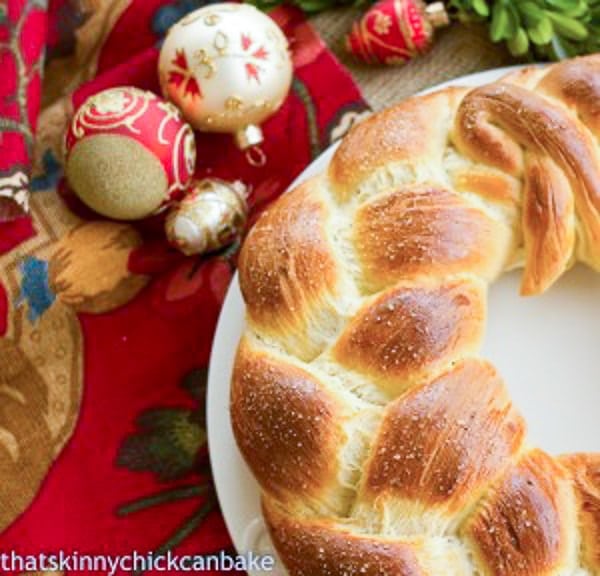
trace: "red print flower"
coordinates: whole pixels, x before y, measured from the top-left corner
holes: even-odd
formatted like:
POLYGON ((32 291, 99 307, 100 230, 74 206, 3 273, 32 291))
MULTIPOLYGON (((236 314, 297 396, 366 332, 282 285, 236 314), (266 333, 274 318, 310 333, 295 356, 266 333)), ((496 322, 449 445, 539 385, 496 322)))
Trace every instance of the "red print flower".
POLYGON ((257 66, 250 62, 249 62, 245 64, 246 71, 248 79, 249 80, 253 79, 257 81, 257 83, 260 83, 259 73, 259 69, 257 66))
POLYGON ((260 46, 252 55, 253 57, 262 60, 266 60, 268 56, 268 52, 266 50, 263 46, 260 46))
POLYGON ((241 34, 241 45, 249 60, 245 62, 245 68, 248 80, 254 80, 260 85, 260 74, 262 70, 259 63, 267 60, 269 55, 268 51, 262 45, 256 48, 252 47, 256 44, 249 34, 241 34))
POLYGON ((250 36, 243 34, 242 33, 241 39, 242 47, 244 51, 247 51, 252 44, 253 42, 250 36))
POLYGON ((185 95, 189 94, 193 97, 197 96, 202 97, 200 86, 195 77, 188 67, 187 59, 183 50, 177 50, 176 55, 172 62, 173 67, 170 71, 168 81, 178 87, 183 86, 185 95))

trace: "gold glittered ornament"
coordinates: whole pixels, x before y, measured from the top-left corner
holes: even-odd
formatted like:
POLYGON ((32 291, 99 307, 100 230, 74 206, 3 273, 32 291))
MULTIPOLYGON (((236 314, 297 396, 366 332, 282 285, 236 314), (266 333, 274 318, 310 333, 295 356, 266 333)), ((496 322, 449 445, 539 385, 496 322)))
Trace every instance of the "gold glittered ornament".
POLYGON ((135 220, 145 218, 159 212, 181 195, 192 178, 196 160, 195 138, 192 129, 173 105, 152 93, 129 85, 107 89, 92 95, 77 109, 65 134, 65 171, 70 187, 85 204, 103 216, 119 220, 135 220))
POLYGON ((246 202, 247 188, 240 180, 232 183, 212 178, 194 182, 183 200, 169 212, 165 224, 167 238, 171 244, 187 255, 200 254, 217 250, 231 244, 242 232, 246 224, 248 208, 246 202))
POLYGON ((259 125, 279 108, 289 92, 293 69, 286 38, 275 22, 267 15, 248 4, 219 3, 209 5, 187 15, 170 29, 161 49, 159 61, 159 79, 164 96, 176 104, 191 125, 201 131, 233 133, 239 147, 243 149, 258 145, 263 139, 259 125))

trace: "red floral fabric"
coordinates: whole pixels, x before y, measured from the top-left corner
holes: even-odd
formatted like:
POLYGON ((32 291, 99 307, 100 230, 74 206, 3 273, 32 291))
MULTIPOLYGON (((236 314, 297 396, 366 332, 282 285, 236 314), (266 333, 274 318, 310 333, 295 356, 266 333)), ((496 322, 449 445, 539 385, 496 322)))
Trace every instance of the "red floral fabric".
POLYGON ((0 90, 0 221, 9 219, 22 214, 27 208, 27 195, 34 134, 41 100, 41 73, 43 62, 43 54, 46 43, 47 17, 44 0, 6 0, 0 6, 0 69, 2 73, 0 90))
MULTIPOLYGON (((5 253, 0 278, 10 277, 17 268, 21 297, 14 298, 14 287, 0 285, 0 339, 19 336, 8 331, 13 318, 23 306, 29 310, 25 326, 41 326, 58 305, 72 313, 81 335, 81 355, 83 391, 79 414, 73 435, 55 461, 30 506, 0 536, 0 551, 14 550, 23 554, 58 551, 112 555, 172 550, 180 554, 204 554, 233 549, 213 492, 206 443, 204 405, 206 367, 221 303, 235 269, 236 246, 211 257, 185 257, 166 244, 160 217, 130 227, 143 239, 129 254, 129 274, 148 277, 145 287, 132 300, 112 311, 94 314, 80 312, 48 279, 48 261, 54 259, 52 242, 69 247, 71 260, 94 258, 95 246, 55 239, 33 249, 37 235, 52 231, 52 219, 36 217, 0 225, 0 254, 5 253)), ((195 175, 243 180, 250 188, 251 222, 323 150, 366 108, 357 87, 298 12, 287 8, 273 15, 290 40, 295 68, 292 91, 281 109, 264 124, 266 165, 252 166, 227 135, 197 134, 198 161, 195 175)), ((202 5, 201 1, 130 0, 104 41, 98 57, 96 78, 80 86, 71 96, 74 109, 90 95, 111 86, 132 85, 158 92, 156 68, 160 40, 167 27, 187 12, 202 5)), ((76 231, 97 218, 80 204, 60 181, 61 161, 51 150, 40 150, 45 171, 33 179, 35 215, 43 215, 47 205, 66 222, 78 216, 76 231)), ((27 168, 30 151, 20 133, 7 132, 3 138, 15 143, 10 156, 0 153, 3 170, 18 165, 27 168)), ((19 113, 9 98, 16 86, 14 57, 4 54, 1 69, 10 71, 14 80, 0 82, 2 113, 19 113)), ((26 62, 35 62, 41 51, 45 17, 41 6, 27 29, 40 38, 27 45, 26 62)), ((56 2, 50 17, 51 38, 67 47, 57 18, 70 16, 64 2, 56 2)), ((39 102, 39 70, 29 80, 28 125, 35 126, 35 111, 39 102)), ((24 0, 9 0, 9 21, 24 0)), ((2 352, 0 348, 0 382, 2 378, 2 352)))

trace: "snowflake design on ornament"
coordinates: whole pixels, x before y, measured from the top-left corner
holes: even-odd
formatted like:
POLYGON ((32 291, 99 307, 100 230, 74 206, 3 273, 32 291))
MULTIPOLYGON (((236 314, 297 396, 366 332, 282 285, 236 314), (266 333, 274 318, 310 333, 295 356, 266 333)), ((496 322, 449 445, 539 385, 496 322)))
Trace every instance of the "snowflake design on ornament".
POLYGON ((384 36, 388 34, 392 24, 391 18, 387 15, 380 12, 376 12, 375 15, 374 29, 377 34, 384 36))
POLYGON ((257 47, 256 44, 249 34, 241 34, 241 46, 245 56, 248 58, 244 65, 248 81, 254 80, 259 84, 261 83, 260 74, 262 71, 260 64, 268 60, 269 53, 268 52, 263 45, 257 47))
POLYGON ((174 58, 172 61, 173 69, 171 69, 169 73, 168 82, 175 85, 177 87, 183 87, 184 95, 190 95, 193 97, 202 97, 202 92, 198 81, 189 67, 186 56, 183 50, 177 50, 174 58))
POLYGON ((125 91, 119 89, 102 92, 92 97, 92 105, 99 114, 103 115, 119 113, 126 109, 129 102, 130 98, 125 91))

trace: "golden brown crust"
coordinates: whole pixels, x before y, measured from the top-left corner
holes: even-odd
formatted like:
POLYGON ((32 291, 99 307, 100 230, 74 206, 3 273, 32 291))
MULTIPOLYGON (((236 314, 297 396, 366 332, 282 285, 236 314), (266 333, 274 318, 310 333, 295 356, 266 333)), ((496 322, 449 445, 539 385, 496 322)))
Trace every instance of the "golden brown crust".
POLYGON ((472 273, 491 279, 502 270, 508 257, 509 245, 512 233, 505 225, 492 219, 479 209, 470 204, 457 194, 443 188, 418 187, 405 189, 380 197, 364 205, 356 215, 354 231, 354 246, 363 267, 363 275, 369 289, 380 289, 404 278, 421 274, 440 276, 468 270, 472 273))
POLYGON ((504 174, 496 173, 470 167, 467 169, 453 173, 453 184, 457 191, 474 193, 485 200, 490 202, 499 204, 508 208, 513 208, 517 206, 520 201, 520 190, 515 184, 517 181, 504 174))
POLYGON ((495 167, 517 177, 521 176, 523 169, 523 154, 520 146, 504 132, 505 127, 503 122, 505 114, 512 114, 511 106, 512 102, 505 102, 507 93, 518 88, 502 83, 496 83, 471 91, 463 100, 457 111, 455 122, 454 141, 457 146, 458 150, 475 161, 495 167), (492 122, 497 118, 501 118, 500 122, 492 122))
POLYGON ((411 391, 388 406, 372 450, 372 456, 367 465, 363 497, 374 499, 383 496, 422 502, 425 508, 443 506, 451 515, 458 512, 471 500, 476 500, 479 493, 507 467, 521 446, 525 432, 525 423, 513 407, 502 380, 490 364, 478 360, 467 360, 430 383, 411 391))
POLYGON ((560 461, 568 470, 573 481, 581 528, 582 546, 582 559, 584 566, 594 574, 600 573, 600 454, 577 454, 561 457, 560 461))
POLYGON ((318 194, 319 180, 314 178, 290 193, 285 195, 262 215, 247 237, 240 255, 240 284, 251 322, 262 331, 275 337, 307 329, 310 313, 329 307, 329 302, 336 290, 338 265, 331 250, 325 234, 327 223, 327 207, 318 194))
POLYGON ((421 161, 432 162, 441 161, 446 144, 445 130, 439 128, 450 123, 454 110, 465 91, 464 89, 447 89, 430 95, 412 98, 379 113, 355 126, 343 140, 330 163, 328 175, 338 201, 344 202, 375 170, 390 164, 399 163, 415 164, 421 161))
POLYGON ((567 562, 573 537, 573 525, 569 523, 568 500, 568 482, 565 471, 547 454, 537 450, 530 453, 507 473, 498 486, 484 500, 478 511, 466 523, 462 533, 472 542, 477 558, 484 568, 483 572, 495 576, 539 576, 553 574, 567 562))
POLYGON ((585 247, 583 251, 583 258, 593 266, 600 267, 600 163, 595 144, 589 136, 564 109, 531 91, 521 87, 504 83, 495 83, 472 91, 464 99, 459 108, 456 118, 455 141, 462 152, 475 160, 496 167, 516 176, 523 174, 524 153, 521 147, 538 156, 551 158, 564 173, 574 194, 578 213, 583 225, 585 247))
POLYGON ((248 464, 264 490, 283 498, 289 493, 308 496, 317 496, 334 478, 337 468, 336 463, 339 444, 345 439, 339 423, 341 409, 315 378, 299 368, 275 359, 267 354, 253 349, 249 342, 243 341, 238 351, 234 367, 231 398, 231 416, 233 429, 238 445, 248 464))
POLYGON ((282 198, 261 220, 246 242, 240 262, 240 279, 248 308, 249 330, 236 360, 232 400, 232 417, 237 441, 263 488, 265 514, 274 541, 291 576, 357 576, 361 574, 409 576, 550 576, 600 573, 600 456, 579 455, 556 459, 538 450, 525 449, 525 425, 492 366, 476 358, 483 333, 487 284, 506 268, 525 264, 521 292, 534 295, 547 290, 577 259, 600 270, 600 59, 600 55, 544 68, 533 68, 509 74, 499 82, 473 90, 451 89, 409 100, 356 126, 336 151, 327 173, 282 198))
POLYGON ((526 260, 521 290, 522 295, 538 294, 545 291, 562 275, 572 256, 575 244, 574 209, 573 197, 567 180, 553 161, 548 158, 540 158, 532 157, 528 162, 523 201, 523 229, 526 260))
POLYGON ((275 546, 291 576, 427 576, 420 566, 414 551, 414 545, 386 539, 355 534, 339 526, 323 521, 317 521, 287 514, 266 496, 263 500, 263 511, 275 546))
POLYGON ((566 61, 551 67, 546 75, 540 83, 539 88, 554 97, 560 99, 566 104, 576 110, 585 125, 593 131, 596 135, 600 135, 600 55, 596 54, 582 58, 566 61))
POLYGON ((440 368, 452 358, 464 356, 477 350, 483 334, 485 296, 483 288, 474 282, 457 279, 433 287, 418 283, 403 285, 385 293, 361 309, 347 327, 333 349, 334 358, 344 367, 367 375, 392 394, 400 393, 414 382, 440 368))

